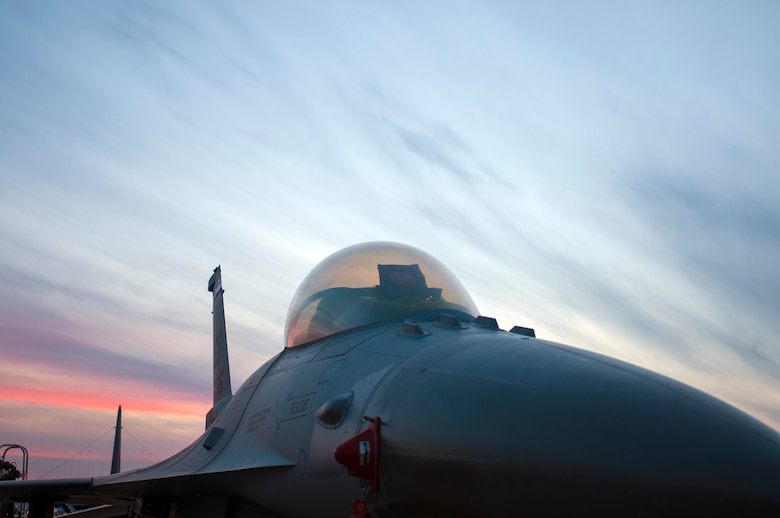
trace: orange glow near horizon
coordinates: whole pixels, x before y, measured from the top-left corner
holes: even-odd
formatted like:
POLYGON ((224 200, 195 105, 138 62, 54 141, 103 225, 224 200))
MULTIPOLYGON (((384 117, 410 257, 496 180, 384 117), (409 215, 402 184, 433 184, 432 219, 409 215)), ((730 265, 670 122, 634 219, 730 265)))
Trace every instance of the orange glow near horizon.
POLYGON ((126 393, 119 394, 111 392, 61 391, 56 392, 31 388, 7 387, 2 387, 0 395, 7 402, 28 403, 77 409, 104 411, 116 411, 117 406, 132 407, 134 411, 139 413, 188 418, 202 418, 208 410, 208 398, 186 399, 173 399, 163 394, 151 398, 130 396, 126 393))
MULTIPOLYGON (((116 410, 120 404, 124 412, 123 428, 130 434, 123 441, 123 463, 126 470, 149 465, 178 452, 203 432, 205 414, 211 406, 211 391, 199 371, 197 363, 190 356, 176 360, 157 355, 135 358, 126 349, 104 350, 97 346, 78 344, 71 348, 65 334, 65 346, 55 346, 63 337, 63 328, 78 335, 79 324, 67 321, 51 325, 36 324, 35 319, 23 316, 17 320, 0 316, 0 325, 6 333, 3 340, 14 344, 18 353, 6 355, 3 365, 4 374, 0 382, 0 408, 6 417, 0 425, 0 441, 21 444, 30 451, 30 472, 32 478, 48 477, 89 476, 102 474, 111 454, 116 410)), ((82 334, 99 343, 108 343, 99 330, 82 329, 82 334)))

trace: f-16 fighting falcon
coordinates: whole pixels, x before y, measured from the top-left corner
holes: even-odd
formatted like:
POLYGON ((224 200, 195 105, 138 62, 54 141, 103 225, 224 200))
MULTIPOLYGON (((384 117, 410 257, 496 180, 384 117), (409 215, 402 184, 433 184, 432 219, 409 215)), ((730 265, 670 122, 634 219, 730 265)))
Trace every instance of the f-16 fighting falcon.
POLYGON ((396 243, 374 242, 351 246, 326 258, 302 281, 290 304, 282 350, 252 374, 234 394, 231 387, 220 267, 215 269, 207 287, 213 294, 213 408, 207 412, 205 432, 179 454, 147 468, 92 478, 0 481, 0 500, 29 502, 32 518, 50 517, 54 503, 65 501, 110 504, 79 512, 81 516, 199 517, 498 516, 596 514, 780 514, 780 438, 777 432, 722 401, 669 378, 602 355, 536 338, 534 329, 518 326, 502 331, 494 318, 481 316, 466 289, 441 262, 421 250, 396 243))

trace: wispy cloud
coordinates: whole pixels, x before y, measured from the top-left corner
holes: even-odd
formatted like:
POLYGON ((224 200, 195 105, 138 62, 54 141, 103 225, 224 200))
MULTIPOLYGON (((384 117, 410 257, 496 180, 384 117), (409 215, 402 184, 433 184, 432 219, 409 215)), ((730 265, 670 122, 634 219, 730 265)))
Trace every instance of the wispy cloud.
POLYGON ((173 435, 203 428, 197 405, 210 400, 210 300, 204 284, 214 265, 223 264, 234 382, 239 382, 280 348, 285 309, 299 281, 322 257, 354 242, 381 239, 403 241, 432 253, 458 273, 482 309, 507 327, 516 323, 536 327, 539 335, 602 351, 663 372, 721 396, 780 428, 780 353, 776 312, 780 282, 776 266, 780 220, 777 204, 780 76, 773 64, 780 37, 772 24, 779 11, 773 3, 713 6, 603 3, 560 6, 493 3, 442 7, 431 4, 325 6, 315 2, 294 9, 266 4, 192 6, 188 3, 75 5, 0 3, 0 63, 0 155, 0 214, 1 352, 14 360, 16 383, 37 385, 26 392, 3 385, 4 414, 25 415, 13 428, 33 445, 76 444, 76 425, 56 438, 32 424, 54 413, 51 394, 60 394, 89 429, 111 417, 111 400, 129 386, 149 431, 170 403, 173 435), (85 399, 98 389, 105 399, 90 409, 85 399), (148 393, 162 395, 155 408, 141 406, 148 393))

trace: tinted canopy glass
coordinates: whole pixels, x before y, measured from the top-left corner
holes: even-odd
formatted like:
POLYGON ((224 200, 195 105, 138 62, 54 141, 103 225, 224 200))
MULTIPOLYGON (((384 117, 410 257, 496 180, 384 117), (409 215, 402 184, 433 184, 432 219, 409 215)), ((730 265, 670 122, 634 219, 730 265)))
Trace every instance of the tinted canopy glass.
POLYGON ((352 246, 330 255, 313 269, 300 285, 290 305, 286 322, 285 334, 287 347, 295 347, 340 332, 370 324, 393 321, 415 316, 421 318, 446 312, 475 317, 478 312, 471 298, 457 278, 439 261, 421 250, 402 244, 386 242, 371 242, 352 246))

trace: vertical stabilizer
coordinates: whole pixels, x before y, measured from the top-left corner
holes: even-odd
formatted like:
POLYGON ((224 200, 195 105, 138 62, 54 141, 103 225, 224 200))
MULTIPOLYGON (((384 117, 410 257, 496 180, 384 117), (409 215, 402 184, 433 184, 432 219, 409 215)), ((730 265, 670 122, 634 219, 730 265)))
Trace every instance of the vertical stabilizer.
POLYGON ((213 403, 213 407, 206 416, 206 427, 208 428, 231 398, 232 394, 229 366, 223 298, 223 292, 221 278, 221 267, 217 266, 209 281, 208 290, 213 293, 213 403))
POLYGON ((122 428, 121 415, 121 404, 118 408, 113 448, 110 474, 120 473, 121 455, 121 432, 122 428))

